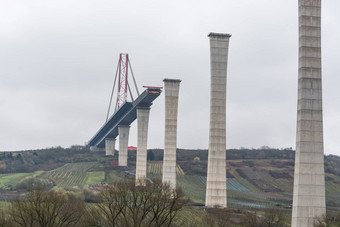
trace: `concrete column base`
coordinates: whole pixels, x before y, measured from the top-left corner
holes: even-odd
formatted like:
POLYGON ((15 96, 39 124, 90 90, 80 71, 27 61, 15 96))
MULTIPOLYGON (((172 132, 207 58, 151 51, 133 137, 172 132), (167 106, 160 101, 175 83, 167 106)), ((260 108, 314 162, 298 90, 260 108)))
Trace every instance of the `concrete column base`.
POLYGON ((91 146, 90 149, 90 151, 95 152, 100 152, 104 150, 105 149, 101 148, 95 146, 91 146))
POLYGON ((108 156, 114 156, 115 150, 115 145, 116 139, 112 138, 106 138, 105 141, 105 155, 108 156))
POLYGON ((148 132, 149 116, 150 108, 148 107, 137 107, 137 138, 138 136, 137 143, 137 150, 136 171, 136 185, 145 185, 146 183, 147 171, 147 144, 148 132))
POLYGON ((120 125, 118 126, 119 140, 119 166, 127 166, 128 151, 128 147, 129 133, 130 126, 126 125, 120 125))

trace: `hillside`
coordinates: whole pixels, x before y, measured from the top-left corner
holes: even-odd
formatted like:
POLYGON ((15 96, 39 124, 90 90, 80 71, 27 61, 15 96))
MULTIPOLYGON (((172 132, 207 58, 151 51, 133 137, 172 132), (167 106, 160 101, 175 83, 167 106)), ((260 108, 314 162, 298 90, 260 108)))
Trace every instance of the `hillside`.
MULTIPOLYGON (((113 157, 105 157, 103 153, 94 153, 83 147, 76 146, 65 149, 60 147, 41 150, 13 152, 0 152, 0 183, 1 199, 6 200, 14 196, 22 194, 31 185, 42 184, 51 188, 63 188, 78 194, 83 198, 83 191, 94 189, 103 183, 110 183, 123 178, 134 177, 135 167, 136 151, 129 151, 129 167, 120 167, 112 165, 117 159, 117 154, 113 157)), ((264 147, 263 149, 249 149, 227 150, 227 172, 228 206, 234 208, 256 208, 261 209, 271 207, 277 207, 287 210, 291 209, 294 167, 294 151, 290 149, 272 149, 264 147)), ((208 154, 207 150, 189 150, 179 149, 177 153, 177 183, 191 199, 199 203, 203 203, 205 198, 206 171, 208 154)), ((340 157, 330 155, 325 157, 327 205, 328 209, 335 210, 340 210, 340 157)), ((161 178, 162 166, 163 151, 159 149, 148 150, 148 178, 161 178)))

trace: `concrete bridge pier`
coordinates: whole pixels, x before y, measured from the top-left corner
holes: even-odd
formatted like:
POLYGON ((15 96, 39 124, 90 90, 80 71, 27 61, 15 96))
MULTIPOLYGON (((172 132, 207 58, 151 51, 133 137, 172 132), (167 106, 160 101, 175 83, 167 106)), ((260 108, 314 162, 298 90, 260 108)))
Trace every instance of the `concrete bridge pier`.
POLYGON ((136 171, 136 184, 138 185, 140 184, 145 185, 146 181, 147 173, 147 146, 148 132, 149 116, 150 108, 148 107, 137 107, 137 150, 136 171))
POLYGON ((114 138, 105 138, 105 155, 108 156, 114 156, 115 150, 115 145, 116 139, 114 138))
POLYGON ((128 150, 129 131, 130 127, 129 125, 120 125, 118 126, 119 142, 119 166, 127 166, 128 150))
POLYGON ((299 0, 299 62, 298 85, 297 131, 296 136, 295 170, 294 177, 293 203, 292 216, 292 227, 313 227, 315 219, 320 217, 326 213, 325 186, 324 161, 323 138, 322 89, 321 39, 321 0, 299 0))
POLYGON ((176 188, 176 161, 177 139, 177 124, 178 106, 179 88, 181 80, 175 79, 164 79, 163 82, 164 82, 165 104, 165 128, 164 149, 163 172, 163 176, 162 183, 169 183, 172 188, 176 188))
POLYGON ((227 70, 227 66, 229 42, 230 34, 211 33, 207 36, 210 38, 210 54, 211 76, 210 107, 210 121, 209 140, 208 163, 207 175, 206 196, 205 206, 209 207, 227 207, 226 171, 226 92, 227 70))

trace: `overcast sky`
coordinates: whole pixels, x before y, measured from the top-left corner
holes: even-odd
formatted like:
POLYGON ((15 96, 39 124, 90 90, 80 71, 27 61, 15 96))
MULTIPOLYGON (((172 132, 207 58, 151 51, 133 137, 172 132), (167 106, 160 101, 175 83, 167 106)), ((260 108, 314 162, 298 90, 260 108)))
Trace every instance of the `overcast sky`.
MULTIPOLYGON (((74 144, 85 144, 104 123, 119 53, 129 53, 135 77, 141 91, 143 85, 163 86, 163 78, 177 78, 182 80, 180 89, 178 127, 178 147, 207 149, 208 144, 210 69, 208 32, 231 33, 227 79, 227 148, 257 148, 263 145, 280 148, 295 147, 297 93, 298 41, 298 0, 167 0, 134 0, 130 1, 112 0, 60 0, 56 1, 36 0, 0 0, 0 151, 21 150, 59 146, 67 147, 74 144)), ((340 0, 324 0, 322 11, 323 96, 325 153, 340 155, 340 77, 340 28, 340 0)), ((160 95, 151 107, 148 148, 164 148, 164 96, 160 95)), ((131 128, 129 145, 136 145, 136 122, 131 128)))

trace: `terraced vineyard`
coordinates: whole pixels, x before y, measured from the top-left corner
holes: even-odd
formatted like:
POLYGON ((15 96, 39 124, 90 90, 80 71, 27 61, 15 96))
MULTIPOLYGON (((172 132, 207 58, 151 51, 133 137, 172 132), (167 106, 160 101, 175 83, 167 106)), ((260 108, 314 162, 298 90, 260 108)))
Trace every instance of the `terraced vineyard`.
MULTIPOLYGON (((263 209, 261 208, 271 207, 277 204, 284 206, 288 206, 291 202, 290 197, 282 194, 272 193, 267 192, 255 191, 250 190, 241 183, 238 179, 234 178, 227 178, 228 202, 228 207, 235 208, 240 208, 244 207, 251 208, 256 208, 263 209)), ((201 179, 202 184, 206 185, 206 176, 200 176, 200 181, 201 179)), ((278 184, 278 182, 271 182, 273 184, 278 184)), ((279 179, 274 179, 276 181, 279 179)), ((243 180, 245 179, 240 178, 243 180)))
POLYGON ((205 186, 200 179, 200 177, 196 175, 186 175, 182 176, 178 176, 177 179, 177 185, 182 188, 182 189, 186 195, 187 196, 193 200, 197 201, 204 202, 205 198, 205 186))
MULTIPOLYGON (((227 190, 242 191, 249 191, 249 189, 248 189, 241 184, 236 178, 227 178, 227 190)), ((206 184, 207 177, 205 176, 200 176, 200 179, 205 186, 206 184)))
POLYGON ((240 183, 237 179, 233 178, 227 178, 227 190, 242 191, 250 191, 240 183))
MULTIPOLYGON (((149 162, 147 166, 147 172, 149 173, 159 175, 157 174, 162 174, 163 169, 163 165, 162 162, 149 162)), ((176 165, 176 172, 178 176, 182 176, 185 175, 185 174, 182 168, 178 165, 176 165)))
POLYGON ((89 169, 95 165, 95 163, 93 162, 84 162, 82 163, 68 163, 61 167, 44 173, 38 177, 43 178, 51 180, 55 182, 58 188, 59 187, 70 187, 77 186, 81 188, 85 185, 88 179, 90 171, 88 174, 89 169))

